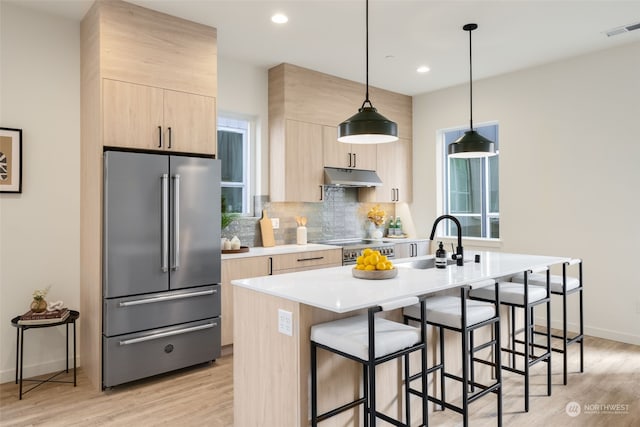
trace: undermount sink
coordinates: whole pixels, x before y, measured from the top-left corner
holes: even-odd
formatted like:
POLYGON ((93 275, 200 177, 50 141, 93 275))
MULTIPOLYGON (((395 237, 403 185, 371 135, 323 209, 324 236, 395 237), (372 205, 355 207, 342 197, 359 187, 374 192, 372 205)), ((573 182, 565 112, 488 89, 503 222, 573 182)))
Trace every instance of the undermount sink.
MULTIPOLYGON (((417 269, 428 269, 435 268, 435 258, 429 258, 414 261, 399 263, 395 265, 398 267, 410 268, 417 269)), ((456 261, 451 259, 447 259, 447 266, 456 264, 456 261)), ((464 260, 464 263, 471 262, 471 260, 464 260)))

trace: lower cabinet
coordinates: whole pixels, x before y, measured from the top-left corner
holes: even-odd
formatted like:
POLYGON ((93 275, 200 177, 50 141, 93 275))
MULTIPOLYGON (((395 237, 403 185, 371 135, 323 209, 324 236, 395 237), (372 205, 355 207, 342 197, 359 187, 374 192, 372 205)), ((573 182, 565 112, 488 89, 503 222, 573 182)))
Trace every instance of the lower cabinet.
POLYGON ((394 249, 395 255, 395 259, 407 258, 428 255, 429 247, 429 240, 419 240, 410 242, 396 243, 394 249))
POLYGON ((233 344, 233 293, 234 287, 231 283, 232 280, 271 275, 281 274, 293 272, 340 266, 342 265, 342 249, 338 248, 329 250, 300 252, 264 256, 246 257, 222 260, 222 325, 221 342, 222 346, 233 344))

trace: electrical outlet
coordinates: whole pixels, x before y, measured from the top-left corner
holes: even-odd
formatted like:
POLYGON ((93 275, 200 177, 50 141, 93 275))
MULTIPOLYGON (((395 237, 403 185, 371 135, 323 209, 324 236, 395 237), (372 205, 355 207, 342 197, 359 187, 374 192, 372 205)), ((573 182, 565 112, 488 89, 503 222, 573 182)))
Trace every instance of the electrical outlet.
POLYGON ((280 309, 278 309, 278 332, 279 332, 285 335, 292 336, 292 312, 280 309))
POLYGON ((279 229, 279 218, 271 218, 272 226, 273 229, 279 229))

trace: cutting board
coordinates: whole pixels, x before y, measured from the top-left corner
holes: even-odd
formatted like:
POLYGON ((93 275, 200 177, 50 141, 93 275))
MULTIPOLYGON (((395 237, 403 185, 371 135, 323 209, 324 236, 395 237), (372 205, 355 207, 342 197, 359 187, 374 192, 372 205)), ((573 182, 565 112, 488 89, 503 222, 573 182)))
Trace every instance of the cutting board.
POLYGON ((273 226, 271 220, 267 215, 267 211, 263 209, 262 213, 262 217, 260 220, 260 225, 262 237, 263 247, 271 247, 275 246, 275 241, 274 237, 273 226))

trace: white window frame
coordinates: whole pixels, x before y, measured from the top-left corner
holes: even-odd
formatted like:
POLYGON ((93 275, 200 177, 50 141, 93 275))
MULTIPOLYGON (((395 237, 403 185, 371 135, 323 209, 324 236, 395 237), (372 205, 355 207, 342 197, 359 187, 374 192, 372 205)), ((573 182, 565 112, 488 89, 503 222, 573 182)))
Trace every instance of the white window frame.
POLYGON ((221 181, 221 187, 234 188, 242 188, 242 196, 243 206, 241 215, 252 216, 253 204, 251 202, 252 193, 251 195, 251 141, 254 130, 254 120, 249 117, 236 114, 226 113, 220 112, 217 118, 217 128, 216 132, 221 131, 239 133, 243 135, 243 171, 242 182, 237 182, 221 181))
MULTIPOLYGON (((445 135, 451 132, 467 131, 470 128, 467 126, 456 127, 438 130, 438 136, 439 144, 442 154, 441 158, 442 182, 441 188, 442 194, 442 212, 457 217, 480 217, 481 223, 481 236, 464 236, 462 237, 490 241, 499 241, 501 237, 491 238, 491 219, 500 218, 500 212, 490 212, 490 192, 489 188, 490 182, 489 170, 487 157, 483 158, 482 163, 483 182, 481 208, 481 213, 450 213, 450 208, 451 204, 449 187, 450 177, 450 172, 447 145, 445 135)), ((455 229, 455 225, 447 223, 443 228, 443 234, 439 237, 454 238, 458 235, 450 231, 455 229)), ((500 126, 496 120, 491 122, 487 122, 474 126, 474 129, 490 126, 500 126)), ((499 149, 496 149, 496 155, 499 155, 499 149)))

